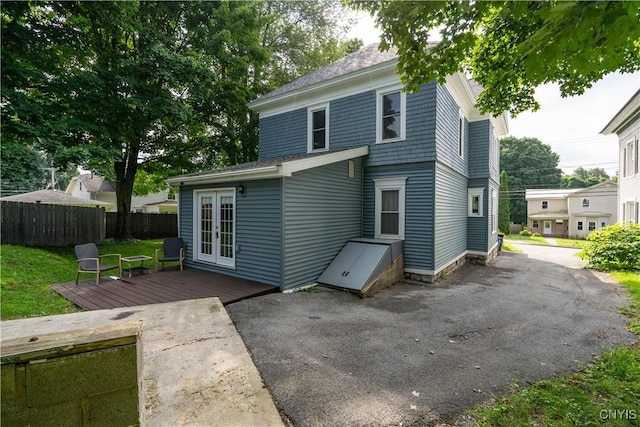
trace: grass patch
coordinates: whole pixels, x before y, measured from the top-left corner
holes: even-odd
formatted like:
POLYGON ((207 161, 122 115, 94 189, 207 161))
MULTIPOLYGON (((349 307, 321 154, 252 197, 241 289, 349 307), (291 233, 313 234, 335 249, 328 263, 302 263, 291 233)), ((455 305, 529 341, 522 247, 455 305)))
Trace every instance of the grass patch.
POLYGON ((520 253, 524 251, 521 249, 503 240, 502 246, 502 250, 505 251, 512 252, 516 252, 520 253))
MULTIPOLYGON (((640 411, 637 403, 640 396, 640 346, 636 344, 630 348, 623 347, 608 351, 579 373, 539 382, 530 387, 523 388, 516 384, 511 387, 509 394, 495 398, 491 403, 476 407, 471 412, 478 426, 595 426, 599 425, 614 426, 637 426, 640 419, 640 411)), ((633 301, 630 307, 620 310, 631 317, 630 330, 640 336, 640 272, 616 271, 609 274, 627 288, 633 301)))
MULTIPOLYGON (((52 290, 51 284, 74 281, 77 268, 73 247, 50 247, 36 248, 11 245, 1 245, 0 250, 0 286, 2 297, 0 301, 0 317, 4 320, 11 319, 35 317, 76 312, 82 310, 52 290)), ((155 249, 161 248, 163 239, 140 241, 106 241, 98 247, 101 254, 118 253, 123 256, 142 255, 155 256, 155 249)), ((89 278, 93 276, 81 274, 81 278, 89 278)))
POLYGON ((505 236, 505 239, 515 241, 528 243, 532 243, 544 245, 548 245, 548 244, 545 238, 540 236, 525 236, 517 234, 510 234, 505 236))
POLYGON ((558 246, 574 248, 584 248, 588 241, 583 239, 578 239, 560 238, 554 237, 555 241, 557 242, 558 246))

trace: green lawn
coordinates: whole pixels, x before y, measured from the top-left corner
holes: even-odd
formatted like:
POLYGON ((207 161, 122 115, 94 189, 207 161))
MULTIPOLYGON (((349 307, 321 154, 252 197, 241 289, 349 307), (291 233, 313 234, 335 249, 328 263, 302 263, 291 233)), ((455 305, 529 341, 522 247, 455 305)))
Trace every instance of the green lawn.
POLYGON ((545 238, 544 237, 536 236, 524 236, 517 234, 510 234, 505 236, 505 240, 510 240, 518 242, 531 243, 546 245, 548 244, 545 238))
POLYGON ((584 248, 588 241, 583 239, 556 238, 553 239, 557 242, 558 246, 576 248, 584 248))
MULTIPOLYGON (((74 312, 82 310, 59 295, 51 289, 51 284, 75 281, 76 269, 76 264, 73 247, 62 247, 30 248, 13 245, 1 245, 0 250, 0 287, 1 291, 0 308, 0 316, 3 320, 10 319, 34 317, 74 312)), ((155 240, 118 242, 106 241, 98 247, 101 254, 118 253, 123 256, 140 255, 154 256, 155 250, 162 247, 162 239, 155 240)), ((84 273, 80 278, 88 278, 93 277, 84 273)))
MULTIPOLYGON (((522 387, 516 383, 512 386, 509 394, 497 397, 489 404, 479 406, 472 410, 471 415, 475 418, 477 426, 606 426, 637 426, 640 419, 640 410, 638 406, 640 395, 640 345, 636 344, 630 348, 618 348, 605 353, 578 373, 536 383, 530 387, 522 387)), ((610 275, 628 288, 633 301, 630 307, 621 310, 631 318, 629 329, 640 336, 640 272, 614 272, 610 275)))
POLYGON ((514 252, 523 252, 522 250, 511 244, 505 240, 504 239, 502 245, 502 249, 503 251, 514 252))

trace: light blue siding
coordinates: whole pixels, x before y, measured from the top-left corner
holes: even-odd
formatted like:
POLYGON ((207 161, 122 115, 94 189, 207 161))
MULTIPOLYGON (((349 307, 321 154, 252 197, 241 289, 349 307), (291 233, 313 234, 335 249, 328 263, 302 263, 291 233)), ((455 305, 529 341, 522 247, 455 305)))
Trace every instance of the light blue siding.
POLYGON ((354 159, 354 178, 348 176, 348 161, 344 161, 295 173, 284 181, 284 237, 285 241, 284 254, 284 288, 290 288, 314 282, 326 268, 348 240, 362 236, 362 160, 354 159))
POLYGON ((230 183, 183 187, 180 191, 180 234, 187 246, 186 265, 192 267, 278 286, 282 283, 281 254, 282 243, 281 232, 281 179, 272 179, 270 180, 243 182, 246 189, 245 195, 236 194, 236 244, 239 250, 236 254, 236 262, 235 269, 218 266, 194 260, 194 231, 193 216, 194 203, 194 189, 221 188, 234 189, 239 183, 230 183))
POLYGON ((262 160, 305 153, 307 152, 307 110, 305 108, 260 119, 259 126, 259 160, 262 160))
POLYGON ((489 120, 476 121, 469 124, 469 178, 485 178, 489 176, 489 159, 491 126, 489 120))
POLYGON ((478 178, 476 179, 469 180, 468 187, 471 188, 483 188, 484 190, 483 196, 482 217, 468 217, 467 222, 467 249, 471 251, 486 252, 489 250, 487 240, 490 233, 489 226, 489 208, 488 199, 489 193, 487 189, 488 187, 488 179, 484 178, 478 178))
POLYGON ((458 145, 459 137, 459 125, 460 109, 446 87, 442 85, 437 85, 436 136, 437 158, 439 162, 445 164, 457 172, 466 176, 469 174, 467 159, 469 155, 468 124, 465 119, 464 125, 465 129, 464 133, 465 137, 463 156, 459 155, 458 145))
POLYGON ((467 178, 450 168, 438 162, 435 169, 435 206, 435 234, 434 238, 435 260, 435 270, 447 265, 463 255, 467 249, 467 178))
POLYGON ((373 238, 375 233, 375 190, 374 179, 407 177, 405 193, 405 226, 404 259, 405 268, 432 270, 434 265, 434 252, 433 248, 434 232, 434 205, 435 167, 433 162, 424 162, 422 163, 374 167, 365 169, 363 198, 364 202, 363 221, 363 237, 373 238))
POLYGON ((375 91, 368 91, 363 93, 334 100, 332 100, 329 109, 329 144, 330 150, 336 150, 367 145, 371 145, 375 140, 376 126, 375 128, 376 112, 376 96, 375 91))

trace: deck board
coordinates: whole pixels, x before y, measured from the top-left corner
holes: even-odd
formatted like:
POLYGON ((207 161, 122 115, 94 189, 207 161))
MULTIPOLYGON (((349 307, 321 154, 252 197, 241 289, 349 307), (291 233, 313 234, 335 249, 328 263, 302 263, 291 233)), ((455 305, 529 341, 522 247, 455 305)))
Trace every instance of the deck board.
POLYGON ((116 280, 107 276, 102 277, 99 285, 95 286, 95 278, 81 280, 77 286, 74 282, 56 284, 52 286, 55 291, 75 304, 87 310, 96 310, 152 304, 211 297, 218 297, 224 305, 243 299, 278 291, 278 287, 224 275, 193 269, 186 269, 182 271, 166 271, 154 272, 150 274, 136 275, 130 278, 126 277, 120 280, 116 280))

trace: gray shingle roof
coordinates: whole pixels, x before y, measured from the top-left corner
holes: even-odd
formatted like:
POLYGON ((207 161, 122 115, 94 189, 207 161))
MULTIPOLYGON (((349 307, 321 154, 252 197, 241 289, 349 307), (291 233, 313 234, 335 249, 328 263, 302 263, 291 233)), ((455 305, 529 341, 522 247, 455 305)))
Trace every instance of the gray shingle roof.
POLYGON ((397 48, 391 47, 388 51, 382 52, 378 50, 379 43, 375 43, 366 46, 357 51, 346 56, 313 72, 295 80, 257 99, 262 100, 266 99, 318 83, 356 71, 389 61, 397 59, 397 48))
POLYGON ((92 193, 99 192, 116 192, 116 187, 114 182, 107 181, 101 176, 94 174, 83 174, 78 177, 80 182, 86 187, 87 191, 92 193))
POLYGON ((5 201, 10 201, 28 203, 57 204, 55 205, 87 205, 94 206, 98 205, 103 206, 112 205, 109 203, 95 200, 85 199, 68 195, 64 192, 48 190, 39 190, 37 191, 4 197, 0 200, 5 201))

